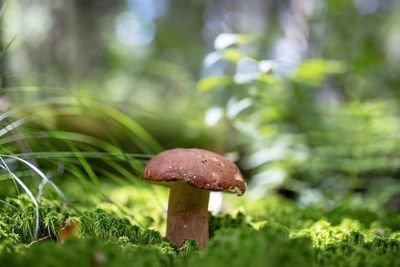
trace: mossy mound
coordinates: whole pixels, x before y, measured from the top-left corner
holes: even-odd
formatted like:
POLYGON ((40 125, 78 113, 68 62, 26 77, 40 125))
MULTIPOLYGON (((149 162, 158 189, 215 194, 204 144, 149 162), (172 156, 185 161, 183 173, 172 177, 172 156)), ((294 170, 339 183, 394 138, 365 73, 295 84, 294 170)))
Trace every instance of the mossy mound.
POLYGON ((237 266, 396 266, 400 266, 400 233, 394 222, 398 215, 387 216, 388 223, 373 214, 366 218, 362 216, 358 217, 343 209, 325 213, 322 220, 318 209, 299 209, 294 203, 282 202, 280 208, 273 206, 270 200, 265 200, 264 214, 260 214, 256 217, 250 217, 241 211, 234 216, 228 214, 210 215, 210 241, 206 248, 198 252, 194 241, 188 239, 182 248, 175 248, 160 232, 131 222, 128 217, 98 208, 78 209, 67 207, 58 201, 44 199, 40 201, 40 229, 36 238, 34 235, 35 221, 35 208, 26 197, 8 200, 13 206, 3 207, 0 211, 0 266, 61 266, 237 266), (63 230, 70 222, 77 226, 70 235, 62 237, 63 230))

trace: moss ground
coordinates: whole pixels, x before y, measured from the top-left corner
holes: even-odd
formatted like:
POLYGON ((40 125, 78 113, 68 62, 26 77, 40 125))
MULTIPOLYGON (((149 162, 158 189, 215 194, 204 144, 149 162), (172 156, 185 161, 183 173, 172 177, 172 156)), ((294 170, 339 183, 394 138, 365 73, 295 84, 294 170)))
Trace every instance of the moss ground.
POLYGON ((35 210, 28 198, 23 196, 7 199, 14 206, 1 206, 0 211, 0 266, 181 266, 400 266, 400 214, 377 213, 366 210, 340 207, 328 211, 320 208, 301 208, 295 203, 276 197, 255 200, 226 197, 225 211, 217 215, 209 215, 211 240, 205 249, 198 251, 194 243, 189 240, 178 250, 170 244, 164 236, 164 217, 167 192, 163 187, 127 187, 104 185, 99 189, 103 194, 101 198, 96 194, 82 193, 77 185, 71 184, 67 187, 76 186, 70 193, 75 200, 72 206, 50 197, 40 199, 40 229, 37 237, 34 236, 35 210), (70 225, 74 226, 70 232, 66 231, 70 225))

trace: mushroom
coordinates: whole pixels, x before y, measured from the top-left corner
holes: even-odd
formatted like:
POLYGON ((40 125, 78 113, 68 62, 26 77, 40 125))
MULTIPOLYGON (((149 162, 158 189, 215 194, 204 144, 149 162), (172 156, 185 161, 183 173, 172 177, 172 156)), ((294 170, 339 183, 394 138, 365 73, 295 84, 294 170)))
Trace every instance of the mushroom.
POLYGON ((162 152, 151 159, 147 164, 143 173, 143 179, 153 182, 164 183, 171 185, 168 207, 167 220, 167 227, 166 234, 168 239, 177 246, 180 247, 185 239, 192 239, 196 241, 199 248, 204 247, 207 243, 209 237, 208 226, 208 213, 209 191, 230 191, 235 193, 240 196, 245 192, 246 188, 245 182, 237 166, 231 161, 216 153, 201 149, 191 149, 177 148, 162 152))

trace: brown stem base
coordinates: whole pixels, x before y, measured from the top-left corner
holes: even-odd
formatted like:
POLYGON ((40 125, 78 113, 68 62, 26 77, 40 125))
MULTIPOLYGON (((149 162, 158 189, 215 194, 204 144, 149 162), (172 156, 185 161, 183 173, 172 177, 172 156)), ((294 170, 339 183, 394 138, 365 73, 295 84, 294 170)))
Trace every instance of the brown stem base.
POLYGON ((176 182, 171 186, 169 199, 167 221, 167 236, 169 240, 180 248, 184 239, 192 239, 196 241, 199 248, 205 247, 209 238, 208 227, 208 211, 209 191, 195 188, 183 182, 176 182))

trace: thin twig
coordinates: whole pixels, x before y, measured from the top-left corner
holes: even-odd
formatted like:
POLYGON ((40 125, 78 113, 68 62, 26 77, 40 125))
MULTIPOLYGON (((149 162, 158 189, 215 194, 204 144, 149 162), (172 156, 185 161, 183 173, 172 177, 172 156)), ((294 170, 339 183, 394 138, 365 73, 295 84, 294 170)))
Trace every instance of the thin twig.
POLYGON ((39 239, 35 240, 28 244, 28 247, 30 247, 35 244, 42 241, 46 240, 50 238, 50 236, 47 236, 43 237, 39 239))

